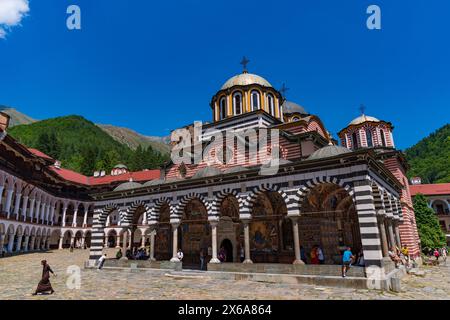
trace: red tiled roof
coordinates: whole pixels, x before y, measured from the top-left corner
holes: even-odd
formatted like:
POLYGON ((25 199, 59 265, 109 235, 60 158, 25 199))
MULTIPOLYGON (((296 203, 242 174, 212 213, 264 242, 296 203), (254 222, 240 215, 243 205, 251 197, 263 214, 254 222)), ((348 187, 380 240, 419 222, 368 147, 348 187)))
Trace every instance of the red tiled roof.
POLYGON ((136 182, 142 182, 161 178, 160 177, 160 170, 142 170, 144 171, 130 172, 115 176, 109 175, 101 177, 89 177, 88 179, 90 185, 101 185, 119 181, 127 182, 131 179, 136 182))
POLYGON ((440 184, 429 184, 411 185, 410 188, 410 192, 412 196, 413 196, 419 193, 421 194, 428 195, 450 195, 450 183, 444 183, 440 184))
POLYGON ((89 178, 83 175, 68 169, 62 168, 57 168, 53 166, 49 166, 49 169, 55 172, 61 177, 66 180, 80 184, 89 185, 89 178))
POLYGON ((55 160, 55 159, 36 149, 31 148, 27 148, 30 152, 39 157, 50 160, 55 160))

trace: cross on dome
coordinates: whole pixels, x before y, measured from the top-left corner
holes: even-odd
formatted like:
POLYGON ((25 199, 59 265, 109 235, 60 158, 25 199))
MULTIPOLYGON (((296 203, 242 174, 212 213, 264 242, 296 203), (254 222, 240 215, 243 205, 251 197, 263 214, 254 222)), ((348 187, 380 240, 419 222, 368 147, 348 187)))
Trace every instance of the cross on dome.
POLYGON ((290 91, 290 89, 286 87, 285 83, 283 83, 281 89, 279 90, 283 97, 284 99, 285 97, 286 93, 289 89, 290 91))
POLYGON ((247 73, 248 72, 247 67, 247 66, 250 61, 251 60, 248 60, 244 55, 243 58, 241 62, 240 63, 243 67, 243 73, 247 73))

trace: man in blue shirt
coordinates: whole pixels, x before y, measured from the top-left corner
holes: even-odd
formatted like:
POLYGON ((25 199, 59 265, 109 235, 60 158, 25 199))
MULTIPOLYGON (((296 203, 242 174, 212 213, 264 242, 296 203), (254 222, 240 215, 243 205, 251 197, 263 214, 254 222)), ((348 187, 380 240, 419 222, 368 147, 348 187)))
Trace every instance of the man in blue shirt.
POLYGON ((350 246, 349 248, 348 246, 345 252, 344 250, 342 261, 342 277, 346 278, 346 273, 350 267, 351 264, 354 258, 353 254, 352 254, 350 246))

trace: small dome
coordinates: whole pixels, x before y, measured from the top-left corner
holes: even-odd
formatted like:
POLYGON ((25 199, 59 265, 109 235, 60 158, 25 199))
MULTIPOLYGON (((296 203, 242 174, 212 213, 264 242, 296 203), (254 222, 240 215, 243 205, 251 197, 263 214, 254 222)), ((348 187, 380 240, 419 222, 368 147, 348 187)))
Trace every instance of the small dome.
POLYGON ((236 173, 246 171, 249 169, 244 167, 238 166, 233 166, 235 167, 228 168, 223 171, 224 174, 236 173))
POLYGON ((146 182, 142 185, 146 187, 149 186, 154 186, 164 183, 165 181, 161 179, 154 179, 156 180, 151 180, 146 182))
POLYGON ((222 90, 230 88, 234 86, 243 86, 253 84, 258 84, 265 87, 272 87, 272 85, 265 79, 257 75, 248 73, 242 73, 231 78, 225 82, 221 89, 222 90))
POLYGON ((366 122, 380 122, 380 120, 374 117, 364 115, 363 113, 362 115, 356 118, 352 121, 351 121, 349 125, 357 125, 366 122))
POLYGON ((121 184, 114 189, 113 191, 121 191, 134 189, 141 188, 142 186, 142 184, 135 182, 129 181, 131 182, 128 182, 121 184))
POLYGON ((194 179, 199 178, 201 178, 215 176, 222 174, 221 170, 217 168, 209 166, 206 167, 201 169, 194 174, 192 178, 194 179))
POLYGON ((297 113, 306 115, 309 114, 305 109, 305 108, 293 102, 287 101, 285 101, 282 106, 283 110, 283 114, 286 114, 297 113))
POLYGON ((332 157, 337 156, 343 154, 349 153, 352 151, 347 148, 340 146, 332 145, 328 145, 317 150, 308 157, 307 160, 315 160, 332 157))
POLYGON ((122 164, 117 164, 115 167, 114 165, 114 169, 128 169, 126 165, 122 164))

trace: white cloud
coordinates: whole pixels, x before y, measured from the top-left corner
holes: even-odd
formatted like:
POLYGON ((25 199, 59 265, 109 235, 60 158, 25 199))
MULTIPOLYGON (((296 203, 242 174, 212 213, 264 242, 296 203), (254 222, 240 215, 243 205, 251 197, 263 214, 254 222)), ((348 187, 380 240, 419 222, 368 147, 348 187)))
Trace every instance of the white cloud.
POLYGON ((29 4, 28 0, 0 0, 0 38, 5 38, 7 32, 11 27, 19 25, 24 16, 29 12, 29 4))

